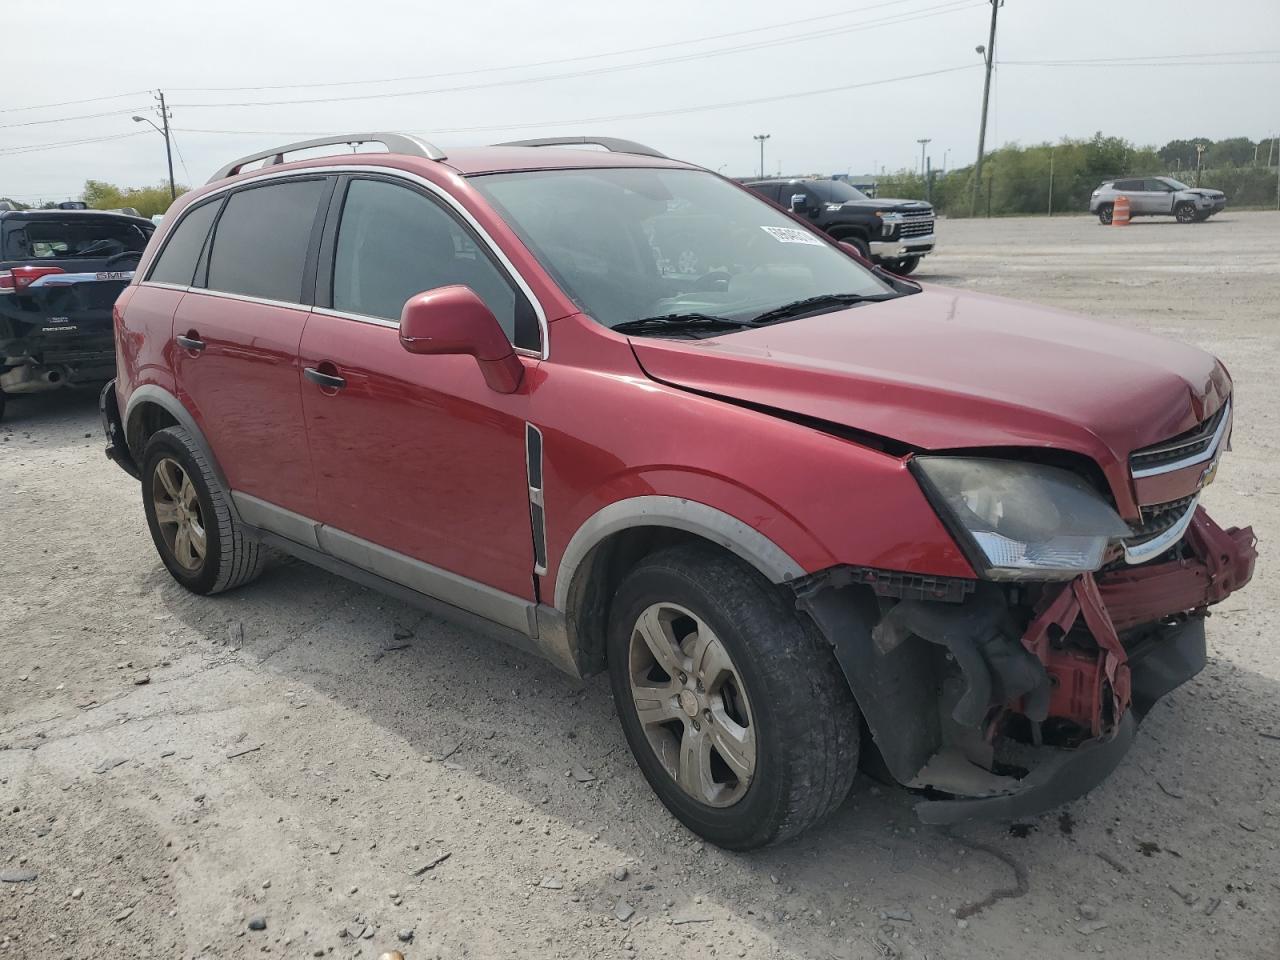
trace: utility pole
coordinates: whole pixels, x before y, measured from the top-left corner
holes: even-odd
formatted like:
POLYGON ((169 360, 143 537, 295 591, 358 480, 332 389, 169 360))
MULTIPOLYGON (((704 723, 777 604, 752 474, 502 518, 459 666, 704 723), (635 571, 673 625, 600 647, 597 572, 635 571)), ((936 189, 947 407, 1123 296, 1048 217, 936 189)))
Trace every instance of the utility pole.
POLYGON ((931 142, 931 138, 921 138, 916 141, 921 147, 921 172, 922 176, 926 176, 926 150, 927 144, 931 142))
POLYGON ((981 183, 991 79, 994 62, 998 9, 1004 0, 989 0, 992 8, 988 45, 979 45, 975 51, 984 56, 985 74, 978 149, 975 170, 973 195, 971 203, 971 216, 976 213, 978 194, 981 183))
POLYGON ((771 134, 758 134, 753 136, 753 139, 759 142, 760 158, 760 163, 759 167, 761 180, 765 177, 764 154, 765 141, 771 138, 771 134))
POLYGON ((1048 204, 1048 216, 1052 217, 1053 211, 1053 192, 1054 170, 1054 156, 1052 148, 1050 152, 1049 175, 1048 204))
POLYGON ((1207 146, 1202 143, 1195 144, 1196 154, 1196 186, 1198 189, 1201 185, 1202 161, 1203 154, 1207 146))
POLYGON ((148 118, 136 115, 131 118, 135 122, 145 122, 151 125, 163 137, 165 142, 171 201, 176 199, 176 187, 173 169, 171 139, 169 124, 170 115, 166 105, 165 98, 162 90, 157 90, 156 95, 159 105, 158 109, 162 124, 159 126, 148 118))

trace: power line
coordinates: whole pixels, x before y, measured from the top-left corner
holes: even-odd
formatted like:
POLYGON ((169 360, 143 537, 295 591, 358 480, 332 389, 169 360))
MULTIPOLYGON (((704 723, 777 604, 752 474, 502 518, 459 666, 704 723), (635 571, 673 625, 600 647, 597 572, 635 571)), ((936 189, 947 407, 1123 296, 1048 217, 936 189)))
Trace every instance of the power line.
MULTIPOLYGON (((450 128, 433 128, 432 133, 472 133, 562 126, 589 123, 647 119, 783 101, 894 83, 977 69, 981 64, 965 64, 921 73, 882 78, 843 85, 732 101, 655 111, 577 118, 450 128)), ((318 131, 242 130, 182 128, 178 132, 187 133, 269 136, 307 135, 318 131)))
POLYGON ((517 77, 477 84, 469 84, 410 91, 399 91, 304 99, 174 104, 177 108, 194 109, 207 108, 312 105, 374 100, 460 92, 565 79, 571 79, 637 69, 651 66, 700 60, 752 50, 762 49, 836 36, 845 33, 915 21, 956 12, 981 5, 973 0, 950 0, 944 3, 907 14, 848 24, 836 30, 826 30, 694 53, 623 64, 535 77, 517 77))
POLYGON ((1064 58, 1052 58, 1040 60, 1001 60, 1000 64, 1025 65, 1067 65, 1103 63, 1156 61, 1169 60, 1198 60, 1213 57, 1240 56, 1259 56, 1280 55, 1280 50, 1250 50, 1240 51, 1202 52, 1145 56, 1130 56, 1099 58, 1068 59, 1064 58))
POLYGON ((141 90, 81 99, 36 105, 17 107, 0 108, 0 113, 10 113, 46 109, 56 107, 75 105, 98 102, 149 93, 147 90, 141 90))
POLYGON ((6 156, 38 151, 48 149, 87 144, 118 140, 141 135, 147 131, 132 131, 125 133, 96 137, 11 147, 0 147, 0 156, 6 156))
POLYGON ((14 123, 0 124, 0 129, 43 125, 89 119, 133 114, 144 111, 147 107, 125 109, 100 113, 57 118, 44 120, 26 121, 14 123))
POLYGON ((343 81, 322 81, 306 83, 250 86, 170 88, 178 92, 237 92, 348 86, 423 80, 553 66, 653 51, 736 37, 837 18, 917 1, 913 0, 887 0, 861 8, 789 20, 752 28, 682 40, 612 51, 548 60, 466 70, 378 79, 343 81))

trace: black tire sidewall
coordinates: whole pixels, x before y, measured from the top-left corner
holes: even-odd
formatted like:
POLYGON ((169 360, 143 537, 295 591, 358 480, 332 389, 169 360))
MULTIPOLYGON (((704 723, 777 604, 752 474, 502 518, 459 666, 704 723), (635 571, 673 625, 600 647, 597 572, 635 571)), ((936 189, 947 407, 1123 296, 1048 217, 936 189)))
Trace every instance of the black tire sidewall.
POLYGON ((922 258, 918 257, 907 257, 896 262, 894 268, 891 272, 901 276, 907 276, 913 273, 918 267, 922 258))
POLYGON ((668 809, 691 830, 718 845, 731 849, 745 849, 767 844, 773 835, 771 827, 782 815, 789 787, 783 756, 783 738, 777 697, 771 695, 770 682, 727 609, 705 587, 670 567, 647 564, 629 578, 616 595, 607 638, 610 681, 619 717, 628 741, 645 778, 668 809), (687 608, 707 623, 726 648, 742 678, 756 734, 757 752, 755 776, 743 798, 730 807, 718 808, 702 804, 684 792, 657 759, 639 721, 630 692, 628 673, 629 642, 634 624, 645 607, 662 600, 687 608))
POLYGON ((1193 205, 1183 202, 1175 209, 1174 214, 1176 221, 1183 223, 1190 223, 1195 222, 1195 210, 1193 205))
POLYGON ((142 496, 147 524, 158 554, 171 575, 187 589, 199 594, 207 594, 213 592, 218 576, 218 560, 221 556, 220 527, 203 471, 189 449, 175 433, 177 428, 167 428, 156 433, 149 439, 144 452, 142 470, 142 496), (206 552, 204 562, 198 572, 192 573, 176 561, 163 537, 156 519, 151 490, 155 467, 161 458, 171 458, 180 465, 196 489, 206 534, 206 552))

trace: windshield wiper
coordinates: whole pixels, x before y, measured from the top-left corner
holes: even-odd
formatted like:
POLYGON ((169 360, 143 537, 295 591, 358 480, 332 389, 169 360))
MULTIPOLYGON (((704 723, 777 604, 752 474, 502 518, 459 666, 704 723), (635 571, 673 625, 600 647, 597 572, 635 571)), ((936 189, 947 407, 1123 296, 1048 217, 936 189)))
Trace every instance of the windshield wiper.
POLYGON ((789 319, 827 307, 837 307, 869 302, 877 302, 896 298, 899 294, 895 293, 875 295, 869 295, 846 293, 836 293, 810 297, 787 303, 758 315, 750 322, 754 325, 762 325, 789 319))
POLYGON ((738 329, 753 326, 751 322, 734 320, 730 318, 698 313, 674 313, 625 321, 612 327, 616 331, 626 333, 642 333, 660 331, 669 332, 698 329, 708 331, 738 329))

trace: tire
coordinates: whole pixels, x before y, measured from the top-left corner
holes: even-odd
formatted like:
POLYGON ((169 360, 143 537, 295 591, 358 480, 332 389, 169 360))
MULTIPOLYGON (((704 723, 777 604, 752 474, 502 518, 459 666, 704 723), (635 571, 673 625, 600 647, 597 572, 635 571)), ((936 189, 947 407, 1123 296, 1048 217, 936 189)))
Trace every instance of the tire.
POLYGON ((1110 225, 1112 220, 1114 205, 1109 203, 1104 203, 1099 206, 1097 210, 1097 215, 1101 224, 1106 225, 1110 225))
POLYGON ((869 247, 867 242, 856 236, 842 237, 839 242, 847 243, 856 249, 863 258, 870 262, 872 261, 869 247))
POLYGON ((889 268, 890 272, 900 276, 908 276, 916 270, 922 258, 918 257, 909 257, 895 261, 889 268))
POLYGON ((1193 204, 1184 202, 1180 204, 1175 208, 1174 215, 1176 220, 1180 223, 1190 223, 1195 222, 1197 215, 1193 204))
POLYGON ((1206 222, 1212 214, 1211 212, 1197 212, 1194 218, 1194 222, 1206 222))
POLYGON ((663 804, 690 830, 720 847, 742 851, 790 839, 831 812, 846 798, 856 772, 860 742, 860 715, 829 644, 778 589, 741 560, 707 544, 673 547, 643 559, 626 577, 613 599, 606 643, 611 685, 624 732, 641 771, 663 804), (670 672, 662 667, 644 633, 663 644, 670 672), (696 770, 701 775, 684 777, 698 788, 690 791, 677 780, 683 770, 696 770), (697 758, 698 763, 681 763, 686 756, 697 758))
POLYGON ((265 563, 266 551, 246 533, 229 509, 229 497, 190 434, 182 427, 170 427, 155 432, 144 449, 141 474, 144 509, 153 541, 165 567, 182 586, 197 594, 212 595, 241 586, 258 577, 265 563), (185 548, 179 535, 185 525, 188 534, 185 548), (203 531, 204 551, 200 554, 198 531, 203 531))
POLYGON ((0 391, 0 420, 3 420, 7 401, 6 394, 2 391, 0 391))

